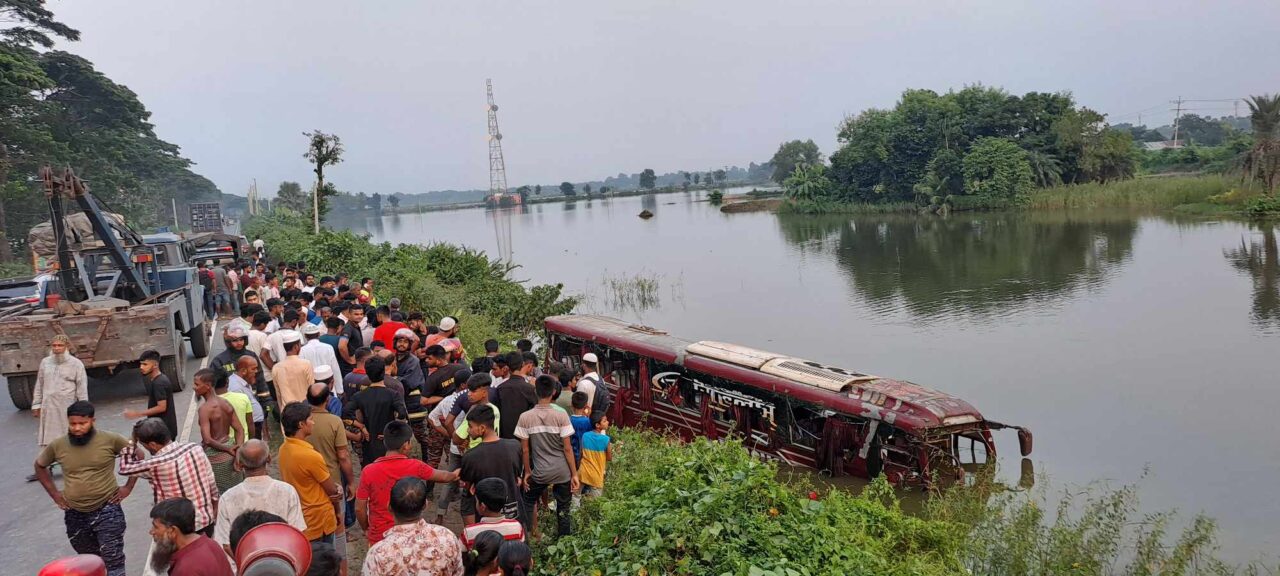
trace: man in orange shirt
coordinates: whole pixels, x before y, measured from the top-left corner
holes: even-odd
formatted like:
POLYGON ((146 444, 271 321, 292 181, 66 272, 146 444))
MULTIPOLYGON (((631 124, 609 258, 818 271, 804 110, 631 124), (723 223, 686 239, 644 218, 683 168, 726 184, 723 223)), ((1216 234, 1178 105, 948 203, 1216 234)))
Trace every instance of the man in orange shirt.
POLYGON ((279 465, 281 479, 294 487, 298 493, 307 527, 304 533, 308 540, 324 542, 333 545, 337 522, 334 505, 340 494, 337 479, 332 478, 324 458, 306 439, 312 432, 313 423, 310 405, 304 402, 293 402, 282 410, 281 418, 286 438, 279 451, 279 465))

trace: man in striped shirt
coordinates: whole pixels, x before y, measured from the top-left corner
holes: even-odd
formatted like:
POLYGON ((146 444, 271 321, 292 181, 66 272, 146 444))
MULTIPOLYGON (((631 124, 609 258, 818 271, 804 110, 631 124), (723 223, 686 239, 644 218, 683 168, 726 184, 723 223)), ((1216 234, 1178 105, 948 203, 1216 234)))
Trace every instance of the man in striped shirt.
POLYGON ((469 551, 473 547, 476 537, 484 531, 494 531, 502 535, 505 540, 525 541, 525 534, 523 526, 519 520, 506 518, 503 512, 510 494, 505 481, 500 478, 492 477, 484 479, 475 484, 476 510, 480 517, 478 522, 465 526, 461 535, 463 543, 469 551))
POLYGON ((142 420, 135 425, 133 432, 133 442, 121 450, 120 473, 127 476, 140 476, 146 478, 152 485, 156 502, 173 498, 186 498, 194 504, 196 515, 195 528, 198 533, 212 537, 219 494, 211 465, 199 444, 172 441, 168 428, 161 419, 152 417, 142 420), (151 458, 145 458, 140 446, 151 454, 151 458))

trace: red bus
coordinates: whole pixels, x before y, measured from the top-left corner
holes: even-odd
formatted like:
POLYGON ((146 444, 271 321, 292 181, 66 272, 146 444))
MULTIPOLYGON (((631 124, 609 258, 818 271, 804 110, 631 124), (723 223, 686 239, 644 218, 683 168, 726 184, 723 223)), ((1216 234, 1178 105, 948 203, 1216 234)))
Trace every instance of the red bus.
POLYGON ((755 454, 834 475, 850 475, 873 478, 882 474, 893 484, 931 486, 934 482, 961 479, 966 465, 994 462, 996 451, 991 431, 1007 428, 1016 428, 1023 457, 1032 451, 1031 431, 986 420, 971 404, 947 394, 912 383, 829 366, 781 354, 713 341, 687 341, 660 330, 603 316, 565 315, 545 319, 548 358, 576 369, 583 354, 596 353, 601 377, 610 389, 612 400, 608 415, 613 422, 627 426, 642 426, 674 432, 687 440, 699 435, 714 439, 737 437, 755 454))

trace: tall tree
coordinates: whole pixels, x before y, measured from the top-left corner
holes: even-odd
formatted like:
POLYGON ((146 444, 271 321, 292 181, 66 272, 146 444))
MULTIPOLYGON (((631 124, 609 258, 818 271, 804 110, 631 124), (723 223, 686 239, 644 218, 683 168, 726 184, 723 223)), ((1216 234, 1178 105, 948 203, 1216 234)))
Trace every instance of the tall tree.
POLYGON ((798 164, 814 164, 822 162, 822 157, 818 147, 812 139, 804 141, 796 140, 782 143, 770 162, 773 166, 772 179, 779 184, 783 183, 791 174, 798 164))
POLYGON ((1274 194, 1280 177, 1280 93, 1272 95, 1251 96, 1246 102, 1250 110, 1250 119, 1253 130, 1254 144, 1245 154, 1243 166, 1246 177, 1261 181, 1268 194, 1274 194))
POLYGON ((656 175, 653 169, 647 168, 639 174, 639 187, 645 189, 652 190, 656 184, 656 175))
POLYGON ((318 194, 319 212, 322 218, 327 212, 326 197, 337 193, 335 188, 325 182, 324 173, 326 167, 341 163, 344 149, 339 136, 335 134, 326 134, 319 130, 303 133, 308 139, 308 149, 304 155, 314 166, 313 171, 316 175, 316 190, 318 194))
POLYGON ((693 182, 696 186, 700 183, 701 177, 701 173, 694 173, 693 176, 693 182))
POLYGON ((518 187, 516 191, 520 197, 522 204, 528 201, 528 197, 532 189, 527 185, 523 185, 518 187))
POLYGON ((716 182, 721 183, 725 180, 727 176, 727 172, 723 169, 718 169, 713 172, 714 178, 716 182))
POLYGON ((585 182, 582 188, 584 193, 588 198, 591 197, 592 192, 592 188, 590 184, 585 182))
POLYGON ((310 202, 310 195, 304 192, 299 183, 295 182, 285 181, 280 183, 276 194, 276 198, 272 205, 275 208, 284 208, 298 213, 304 215, 310 215, 312 210, 310 202))
POLYGON ((559 188, 563 196, 573 197, 576 196, 576 192, 574 184, 566 181, 560 184, 559 188))
POLYGON ((540 195, 542 191, 542 187, 540 184, 534 186, 534 194, 536 195, 540 195))
POLYGON ((12 46, 30 47, 38 45, 44 48, 51 48, 55 42, 49 35, 57 36, 70 41, 79 41, 80 32, 55 20, 52 12, 44 7, 45 0, 1 0, 0 5, 0 20, 9 25, 0 32, 0 42, 12 46))
POLYGON ((967 194, 999 202, 1023 203, 1032 189, 1032 172, 1024 150, 1008 139, 985 137, 976 141, 964 158, 963 163, 963 171, 965 179, 965 190, 967 194))
POLYGON ((387 201, 390 206, 394 209, 398 209, 401 200, 398 194, 392 194, 387 197, 387 201))

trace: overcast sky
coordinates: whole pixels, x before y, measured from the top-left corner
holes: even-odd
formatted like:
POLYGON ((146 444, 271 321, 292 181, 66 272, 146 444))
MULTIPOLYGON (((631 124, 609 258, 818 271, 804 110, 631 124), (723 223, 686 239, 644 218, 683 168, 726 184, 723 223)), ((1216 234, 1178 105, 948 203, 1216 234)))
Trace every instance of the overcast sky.
MULTIPOLYGON (((1280 90, 1280 0, 1023 0, 1017 1, 861 0, 658 0, 248 1, 55 0, 49 4, 59 19, 82 31, 82 41, 62 46, 89 59, 108 76, 134 90, 151 111, 158 135, 178 145, 224 192, 243 194, 253 177, 269 196, 280 180, 310 181, 303 130, 319 129, 341 135, 348 153, 327 175, 341 190, 389 193, 488 187, 484 81, 493 78, 510 185, 597 179, 620 172, 692 170, 767 160, 782 140, 812 138, 829 155, 840 119, 869 107, 891 107, 905 87, 945 90, 973 83, 1001 86, 1012 92, 1072 90, 1079 102, 1110 115, 1111 122, 1134 121, 1139 110, 1151 126, 1170 121, 1168 99, 1219 99, 1280 90)), ((1202 113, 1231 113, 1231 103, 1191 106, 1225 106, 1202 113)))

